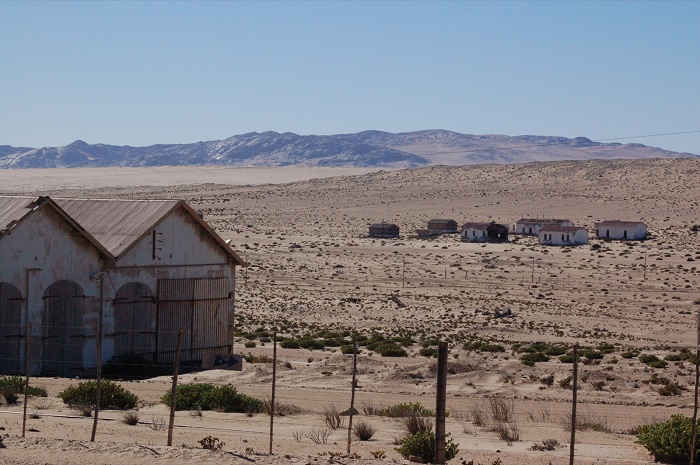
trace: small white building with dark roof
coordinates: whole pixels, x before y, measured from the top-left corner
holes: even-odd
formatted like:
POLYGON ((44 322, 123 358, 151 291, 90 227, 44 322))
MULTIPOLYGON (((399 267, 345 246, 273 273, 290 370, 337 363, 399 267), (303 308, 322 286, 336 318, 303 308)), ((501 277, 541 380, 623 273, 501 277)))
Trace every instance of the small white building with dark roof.
POLYGON ((461 236, 461 240, 465 242, 508 242, 508 227, 494 222, 467 222, 462 225, 461 236))
POLYGON ((513 232, 516 234, 525 235, 538 236, 542 227, 547 226, 565 226, 570 227, 574 225, 569 219, 557 219, 553 218, 549 219, 543 218, 522 218, 513 225, 513 232))
POLYGON ((569 246, 584 245, 588 243, 588 232, 586 228, 574 226, 545 225, 541 227, 538 237, 539 237, 539 245, 569 246))
POLYGON ((595 224, 595 231, 596 237, 600 239, 621 240, 642 240, 647 238, 647 227, 642 221, 629 221, 607 220, 595 224))

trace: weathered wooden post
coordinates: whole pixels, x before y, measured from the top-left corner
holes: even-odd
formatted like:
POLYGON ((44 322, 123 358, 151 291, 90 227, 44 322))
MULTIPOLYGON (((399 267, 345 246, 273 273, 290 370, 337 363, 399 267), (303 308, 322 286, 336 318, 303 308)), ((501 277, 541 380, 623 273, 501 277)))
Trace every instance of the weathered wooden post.
POLYGON ((569 464, 574 465, 574 457, 575 437, 577 421, 576 417, 577 395, 578 369, 577 370, 578 362, 578 344, 576 343, 573 348, 573 394, 572 403, 571 426, 570 449, 570 457, 569 464))
POLYGON ((698 386, 700 379, 700 313, 699 311, 697 317, 696 330, 697 334, 696 339, 695 364, 695 378, 694 401, 694 407, 692 425, 692 436, 690 454, 690 465, 696 465, 697 423, 698 397, 698 386))
POLYGON ((273 450, 274 417, 275 413, 275 402, 276 380, 277 352, 276 333, 276 329, 273 333, 273 363, 272 384, 272 388, 270 408, 270 427, 269 450, 269 454, 272 454, 273 450))
POLYGON ((167 446, 172 446, 172 440, 174 424, 176 403, 177 385, 178 377, 179 373, 180 353, 184 329, 180 328, 178 331, 174 365, 173 378, 171 390, 171 394, 170 417, 169 422, 167 446))
POLYGON ((94 325, 95 334, 96 340, 97 362, 96 392, 94 415, 92 432, 91 437, 91 442, 95 442, 96 432, 98 420, 98 415, 100 407, 101 393, 101 338, 100 329, 98 325, 94 325))
POLYGON ((23 417, 22 438, 24 438, 26 434, 26 419, 27 413, 28 397, 30 374, 30 341, 32 330, 32 325, 30 322, 28 326, 28 331, 26 336, 25 351, 26 366, 25 379, 24 400, 23 413, 23 417))
POLYGON ((447 342, 440 342, 438 349, 437 391, 436 395, 435 428, 435 464, 445 464, 445 450, 446 446, 445 442, 446 438, 445 431, 446 405, 446 399, 448 347, 447 342))
POLYGON ((347 454, 350 454, 351 450, 352 432, 352 426, 354 411, 355 393, 357 381, 356 380, 357 352, 357 347, 354 333, 352 336, 353 354, 353 362, 351 394, 351 400, 349 413, 348 434, 347 450, 347 454))

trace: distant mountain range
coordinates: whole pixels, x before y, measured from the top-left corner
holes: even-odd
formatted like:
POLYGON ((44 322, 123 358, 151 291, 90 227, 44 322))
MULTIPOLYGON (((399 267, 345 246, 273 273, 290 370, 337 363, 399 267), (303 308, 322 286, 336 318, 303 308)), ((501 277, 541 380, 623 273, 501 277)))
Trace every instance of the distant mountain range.
POLYGON ((66 146, 37 148, 0 146, 0 168, 34 168, 77 167, 213 165, 240 166, 338 166, 407 168, 429 165, 458 165, 570 160, 700 157, 694 154, 674 152, 638 144, 601 143, 582 137, 573 138, 538 136, 471 135, 442 130, 425 130, 405 133, 390 133, 378 131, 366 131, 358 133, 321 136, 271 132, 241 134, 224 140, 183 144, 161 144, 144 147, 116 146, 101 144, 88 144, 79 140, 66 146))

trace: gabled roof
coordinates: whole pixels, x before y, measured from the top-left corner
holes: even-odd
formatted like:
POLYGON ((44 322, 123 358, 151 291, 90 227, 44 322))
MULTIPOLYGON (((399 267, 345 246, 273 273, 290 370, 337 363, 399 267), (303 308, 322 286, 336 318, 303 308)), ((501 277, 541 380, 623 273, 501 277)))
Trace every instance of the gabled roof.
POLYGON ((586 230, 586 228, 578 226, 568 226, 550 225, 546 225, 541 228, 540 233, 547 232, 575 232, 581 230, 586 230))
POLYGON ((383 223, 375 223, 370 225, 370 228, 397 228, 398 230, 398 226, 394 224, 390 223, 386 223, 382 222, 383 223))
POLYGON ((429 223, 446 224, 452 222, 456 223, 457 222, 451 219, 432 219, 427 222, 429 223))
POLYGON ((637 225, 642 225, 647 226, 643 222, 639 221, 631 221, 609 220, 596 223, 596 227, 601 226, 634 227, 639 226, 637 225))
POLYGON ((553 218, 549 219, 543 218, 522 218, 515 223, 518 224, 522 223, 527 224, 543 224, 541 225, 550 224, 559 224, 571 221, 567 219, 559 219, 553 218))
POLYGON ((481 229, 485 230, 493 223, 487 222, 467 222, 462 225, 462 229, 481 229))
POLYGON ((24 220, 30 215, 41 208, 51 208, 68 223, 68 225, 75 229, 104 255, 110 260, 114 261, 115 257, 93 236, 68 215, 49 197, 0 196, 0 239, 13 228, 24 220))
POLYGON ((181 209, 202 227, 211 237, 237 265, 245 266, 245 262, 225 242, 184 200, 139 200, 93 199, 35 197, 0 197, 0 233, 25 217, 34 209, 42 205, 48 205, 52 207, 101 251, 113 261, 127 252, 175 210, 181 209))

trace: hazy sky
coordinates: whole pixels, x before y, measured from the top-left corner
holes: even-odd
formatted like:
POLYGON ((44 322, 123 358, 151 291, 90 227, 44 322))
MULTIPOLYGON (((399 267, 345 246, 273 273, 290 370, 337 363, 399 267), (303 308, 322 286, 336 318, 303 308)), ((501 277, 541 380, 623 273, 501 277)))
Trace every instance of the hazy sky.
MULTIPOLYGON (((700 2, 553 2, 398 2, 272 2, 46 2, 0 1, 0 144, 35 147, 65 145, 79 138, 87 142, 137 146, 221 139, 240 133, 270 130, 303 134, 336 134, 372 129, 399 132, 438 128, 473 134, 584 136, 597 139, 700 130, 700 2)), ((700 131, 692 134, 627 140, 700 155, 700 131)))

